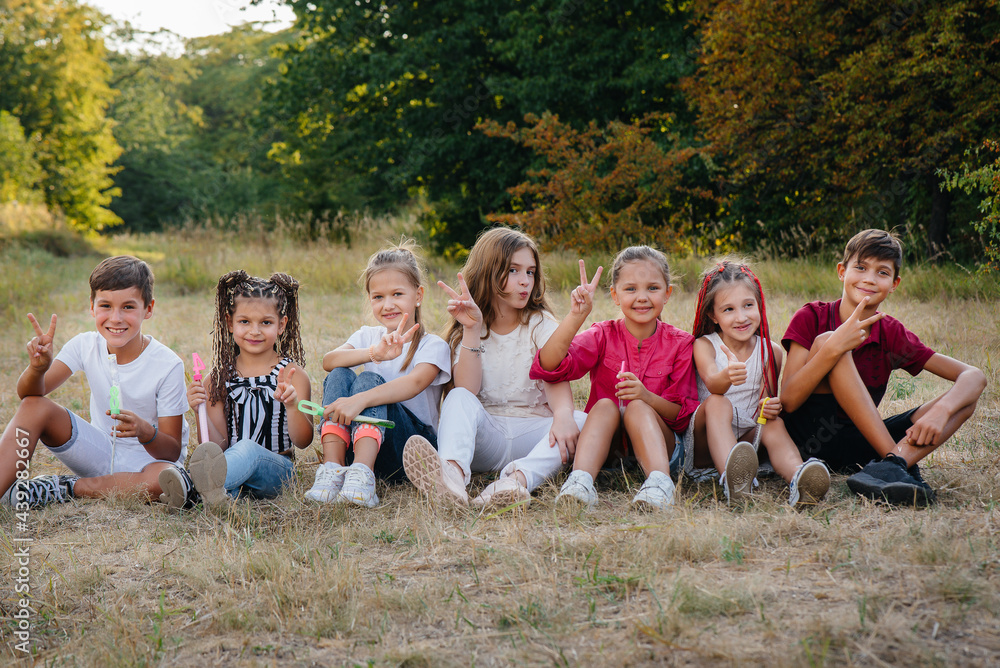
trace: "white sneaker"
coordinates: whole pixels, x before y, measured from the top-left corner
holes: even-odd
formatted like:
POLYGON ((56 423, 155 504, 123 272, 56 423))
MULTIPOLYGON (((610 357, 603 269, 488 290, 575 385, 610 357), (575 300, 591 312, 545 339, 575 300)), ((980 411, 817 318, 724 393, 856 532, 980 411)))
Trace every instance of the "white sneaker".
POLYGON ((342 486, 335 500, 338 503, 349 503, 369 508, 375 508, 379 502, 375 489, 375 476, 371 469, 363 463, 355 462, 344 473, 342 486))
POLYGON ((588 509, 595 506, 598 498, 594 485, 593 477, 586 471, 580 470, 573 470, 563 485, 555 500, 556 505, 565 507, 574 504, 579 504, 588 509))
POLYGON ((798 467, 789 485, 789 504, 793 506, 810 504, 814 505, 826 495, 830 486, 830 474, 824 463, 816 458, 811 458, 798 467))
POLYGON ((314 484, 305 494, 305 498, 322 503, 331 503, 336 499, 344 484, 345 476, 348 467, 332 462, 328 462, 320 465, 317 469, 314 484))
POLYGON ((524 502, 524 507, 530 504, 531 494, 515 475, 510 475, 501 478, 488 485, 479 496, 472 500, 472 505, 481 508, 489 506, 494 507, 501 507, 520 502, 524 502))
POLYGON ((724 489, 727 502, 732 503, 743 501, 750 493, 758 468, 758 461, 756 452, 751 444, 744 441, 736 444, 728 455, 724 472, 720 481, 724 489))
POLYGON ((464 476, 456 470, 452 464, 442 461, 437 451, 426 439, 420 436, 412 436, 406 442, 403 452, 403 460, 404 470, 408 478, 420 492, 435 504, 465 506, 469 506, 469 498, 465 486, 464 476))
POLYGON ((633 499, 632 504, 636 508, 648 510, 663 510, 673 505, 675 486, 669 475, 659 471, 652 471, 649 476, 633 499))

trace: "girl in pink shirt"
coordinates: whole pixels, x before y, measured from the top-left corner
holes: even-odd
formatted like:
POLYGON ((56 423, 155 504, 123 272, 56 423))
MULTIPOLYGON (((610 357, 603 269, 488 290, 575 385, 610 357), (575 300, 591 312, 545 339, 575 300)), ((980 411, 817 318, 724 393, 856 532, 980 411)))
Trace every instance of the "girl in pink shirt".
MULTIPOLYGON (((576 334, 592 308, 602 268, 598 269, 594 279, 588 283, 584 263, 580 261, 581 285, 572 292, 570 312, 535 357, 530 376, 551 383, 591 376, 591 394, 586 408, 588 415, 578 441, 573 470, 555 501, 576 501, 590 508, 598 500, 592 480, 611 455, 615 434, 623 432, 647 478, 633 500, 633 505, 663 510, 673 502, 674 485, 670 477, 671 464, 680 465, 675 457, 676 434, 683 432, 697 405, 692 353, 693 336, 660 320, 661 312, 672 291, 668 261, 662 253, 644 245, 622 250, 615 259, 611 271, 610 295, 623 314, 621 319, 596 323, 589 330, 576 334)), ((625 451, 612 453, 623 457, 625 451)))

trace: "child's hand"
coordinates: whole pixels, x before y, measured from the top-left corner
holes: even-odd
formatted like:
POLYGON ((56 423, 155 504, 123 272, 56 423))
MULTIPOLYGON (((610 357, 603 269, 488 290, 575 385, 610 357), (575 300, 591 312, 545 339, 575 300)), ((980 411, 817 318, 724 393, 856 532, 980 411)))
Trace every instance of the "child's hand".
POLYGON ((287 407, 294 407, 297 403, 297 392, 291 380, 296 368, 290 368, 286 366, 279 370, 276 386, 273 394, 274 398, 279 401, 287 407))
POLYGON ((620 381, 616 385, 616 397, 620 400, 626 401, 641 400, 645 400, 648 391, 634 373, 626 371, 618 374, 620 381))
POLYGON ((364 400, 358 395, 347 397, 342 397, 325 407, 324 412, 324 416, 327 420, 345 425, 348 425, 364 410, 368 407, 364 400))
POLYGON ((29 355, 29 365, 38 371, 44 372, 51 366, 54 337, 57 319, 56 314, 52 315, 48 330, 44 332, 33 314, 29 313, 27 316, 32 325, 36 335, 26 344, 29 355))
POLYGON ((448 302, 447 311, 461 324, 466 328, 473 328, 478 332, 481 327, 483 317, 480 309, 473 299, 461 272, 457 275, 459 283, 460 293, 457 293, 444 282, 439 280, 438 284, 451 298, 448 302))
POLYGON ((192 380, 187 389, 187 398, 189 406, 193 408, 196 408, 202 404, 207 402, 207 393, 201 380, 192 380))
POLYGON ((833 345, 836 352, 842 354, 855 349, 863 343, 868 337, 868 328, 873 324, 884 317, 885 313, 879 312, 864 320, 859 319, 861 314, 869 302, 869 297, 864 297, 851 315, 838 327, 827 341, 827 345, 833 345))
POLYGON ((579 286, 574 289, 571 294, 571 306, 570 313, 584 317, 590 313, 593 307, 593 300, 603 270, 603 266, 599 266, 592 281, 588 282, 584 259, 579 259, 581 281, 579 286))
POLYGON ((738 386, 746 382, 747 378, 746 364, 739 361, 735 354, 723 343, 719 346, 728 359, 729 363, 728 368, 728 375, 731 385, 738 386))
POLYGON ((950 417, 947 410, 940 407, 940 402, 937 402, 906 431, 906 442, 915 447, 919 447, 939 444, 940 437, 950 417))
POLYGON ((555 414, 549 436, 549 447, 559 447, 563 465, 569 463, 575 455, 576 446, 580 431, 571 412, 567 414, 555 414))
POLYGON ((119 438, 136 437, 140 442, 150 439, 154 432, 154 427, 147 421, 137 416, 133 411, 123 410, 118 414, 112 414, 109 410, 105 413, 118 423, 112 427, 112 435, 117 436, 119 438))
POLYGON ((758 401, 758 409, 756 417, 761 415, 761 405, 764 404, 763 408, 763 416, 765 420, 770 421, 776 419, 780 414, 782 410, 782 406, 780 401, 780 397, 766 398, 767 402, 764 405, 765 398, 762 398, 758 401))
POLYGON ((421 325, 416 322, 408 331, 403 331, 410 314, 404 313, 398 325, 396 330, 386 333, 379 342, 374 345, 372 349, 373 356, 380 361, 383 361, 395 359, 402 354, 403 346, 411 341, 414 335, 421 325))

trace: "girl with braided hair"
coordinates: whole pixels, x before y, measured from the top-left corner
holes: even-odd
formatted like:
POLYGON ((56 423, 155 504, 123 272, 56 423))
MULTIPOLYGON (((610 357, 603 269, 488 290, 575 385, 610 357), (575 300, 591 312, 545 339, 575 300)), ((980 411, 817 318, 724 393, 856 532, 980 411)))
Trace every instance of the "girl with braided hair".
POLYGON ((778 397, 778 383, 783 353, 781 346, 770 339, 764 297, 759 280, 746 263, 738 259, 722 258, 703 273, 692 334, 696 337, 694 351, 700 405, 685 434, 685 471, 697 480, 706 479, 719 471, 727 500, 731 503, 744 499, 750 491, 758 469, 756 447, 743 439, 753 436, 759 414, 766 420, 760 435, 774 470, 790 483, 790 505, 815 504, 827 493, 830 482, 829 472, 821 461, 813 458, 804 463, 780 417, 781 403, 778 397))
POLYGON ((213 341, 213 367, 203 381, 195 380, 189 386, 187 396, 192 408, 205 402, 210 441, 199 446, 191 456, 188 471, 172 467, 161 474, 160 484, 170 507, 191 507, 199 498, 209 505, 220 503, 232 497, 274 498, 293 475, 293 447, 304 448, 313 441, 312 417, 295 409, 299 399, 310 399, 310 381, 305 371, 298 312, 298 282, 288 274, 276 273, 266 279, 251 276, 240 270, 225 274, 218 282, 213 341))

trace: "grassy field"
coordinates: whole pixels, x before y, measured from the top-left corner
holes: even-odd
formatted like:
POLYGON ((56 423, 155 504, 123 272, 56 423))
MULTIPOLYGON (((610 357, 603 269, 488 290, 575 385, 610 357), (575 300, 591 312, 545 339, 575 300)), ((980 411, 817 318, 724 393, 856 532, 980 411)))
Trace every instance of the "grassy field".
MULTIPOLYGON (((641 480, 631 471, 599 479, 600 505, 591 513, 563 514, 551 504, 561 479, 539 488, 530 507, 492 513, 432 511, 410 486, 379 487, 382 504, 373 510, 306 504, 302 497, 313 478, 317 458, 308 450, 297 459, 297 486, 274 502, 239 502, 226 511, 175 512, 127 498, 50 507, 31 512, 32 657, 15 652, 14 516, 0 509, 0 546, 11 564, 0 590, 1 659, 52 665, 537 665, 995 665, 1000 652, 1000 408, 995 362, 1000 351, 1000 315, 995 281, 952 269, 915 268, 884 309, 909 325, 932 348, 982 367, 991 382, 974 418, 924 466, 925 477, 938 490, 939 504, 919 511, 870 503, 850 495, 840 475, 820 506, 797 512, 787 507, 785 485, 770 479, 747 507, 728 508, 718 487, 681 481, 676 509, 661 515, 636 513, 627 504, 641 480)), ((158 278, 156 312, 144 328, 189 361, 191 351, 210 352, 212 288, 220 273, 239 266, 257 274, 286 270, 300 279, 307 366, 315 389, 323 379, 319 358, 366 321, 356 278, 368 253, 400 230, 387 222, 359 221, 350 248, 322 242, 306 246, 253 233, 239 239, 213 231, 186 230, 183 234, 109 237, 94 243, 102 254, 134 253, 151 262, 158 278)), ((6 423, 18 405, 13 386, 26 361, 23 346, 31 331, 24 312, 60 315, 57 344, 90 327, 86 279, 98 255, 59 257, 10 243, 1 247, 0 414, 6 423)), ((795 309, 808 299, 836 297, 840 290, 831 261, 763 263, 772 329, 779 336, 795 309)), ((888 415, 927 400, 947 387, 931 377, 894 376, 882 408, 888 415)), ((667 321, 689 330, 694 307, 692 288, 702 260, 678 260, 678 287, 665 312, 667 321)), ((576 271, 573 256, 547 256, 553 309, 562 315, 576 271)), ((86 416, 89 395, 84 379, 72 378, 52 397, 86 416)), ((431 287, 425 308, 434 329, 445 324, 442 292, 431 287)), ((39 447, 31 473, 59 472, 61 465, 39 447)), ((431 260, 434 277, 453 277, 454 266, 431 260)), ((613 303, 602 297, 594 318, 614 318, 613 303)), ((479 490, 490 478, 476 476, 472 485, 479 490)), ((586 381, 575 385, 582 406, 586 381)))

